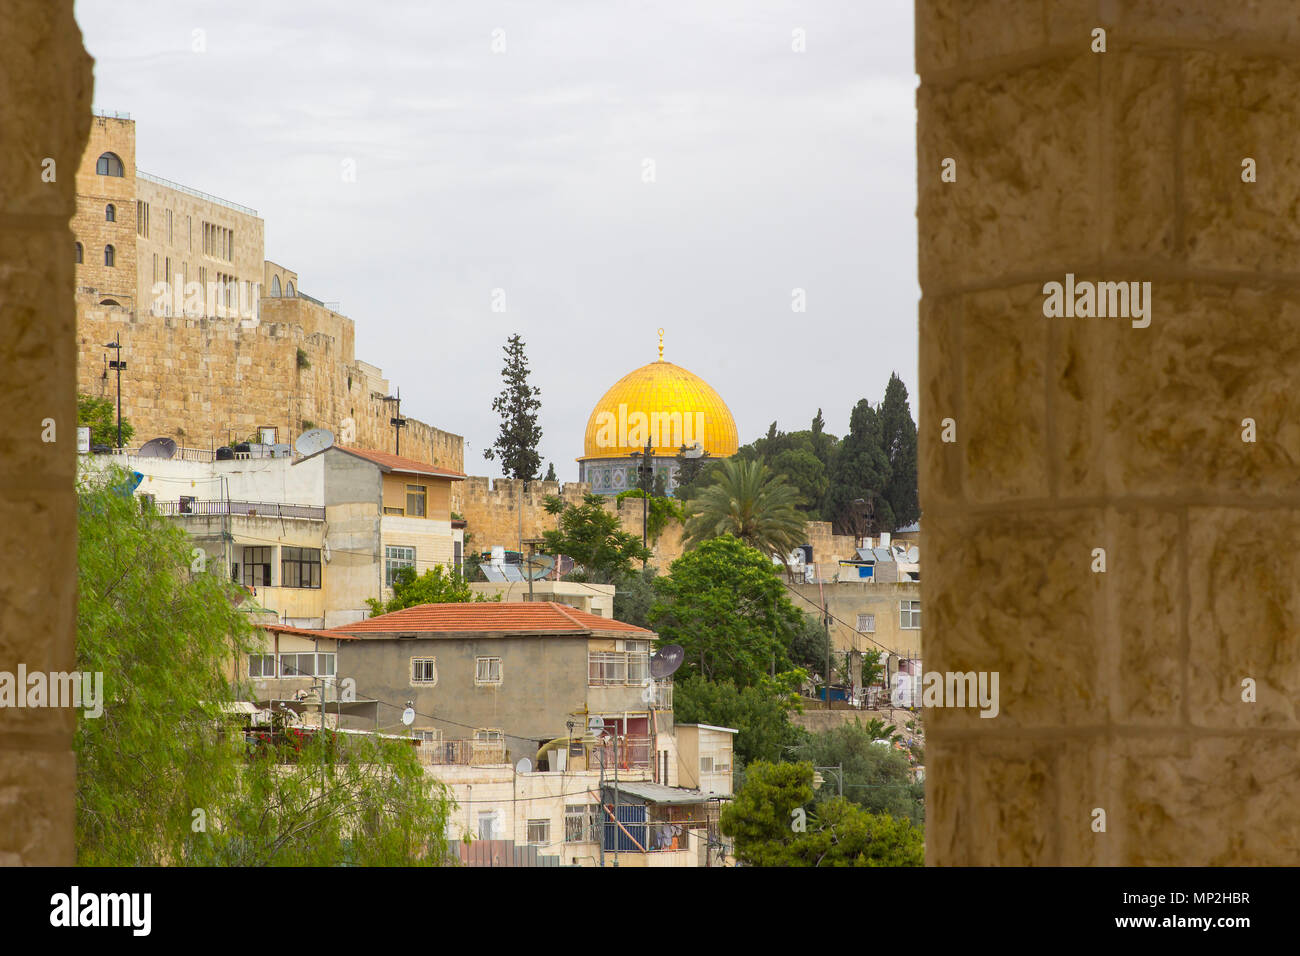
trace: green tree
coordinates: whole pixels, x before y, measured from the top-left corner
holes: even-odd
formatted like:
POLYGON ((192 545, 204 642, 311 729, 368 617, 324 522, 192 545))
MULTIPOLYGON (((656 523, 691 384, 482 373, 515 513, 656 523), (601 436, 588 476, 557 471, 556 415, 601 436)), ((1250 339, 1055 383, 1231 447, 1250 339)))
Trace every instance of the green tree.
POLYGON ((653 566, 647 566, 621 580, 614 595, 614 619, 648 629, 652 629, 648 614, 658 597, 658 584, 663 579, 658 576, 658 569, 653 566))
POLYGON ((790 650, 790 658, 792 662, 810 673, 821 674, 825 673, 829 644, 829 636, 818 615, 801 612, 801 619, 792 639, 790 650))
MULTIPOLYGON (((83 394, 78 394, 78 402, 77 421, 79 426, 88 426, 91 430, 91 445, 106 445, 116 448, 118 441, 117 435, 116 406, 114 400, 107 398, 97 398, 83 394)), ((121 429, 121 439, 124 446, 129 443, 134 434, 134 430, 127 418, 123 417, 121 429)))
POLYGON ((453 570, 449 570, 440 565, 435 565, 417 577, 414 567, 398 568, 393 575, 393 595, 386 603, 374 598, 366 598, 372 617, 419 605, 435 603, 478 603, 499 601, 502 595, 489 596, 472 591, 467 578, 453 570))
POLYGON ((818 804, 814 812, 805 808, 813 798, 813 764, 806 762, 777 764, 758 761, 748 768, 742 785, 732 802, 721 810, 720 823, 721 832, 734 840, 737 859, 747 865, 764 867, 785 866, 920 866, 924 864, 923 832, 906 820, 900 820, 885 814, 873 814, 845 799, 835 798, 818 804))
POLYGON ((833 520, 841 533, 863 535, 893 527, 891 509, 883 494, 890 475, 889 459, 882 447, 881 417, 866 399, 861 399, 855 407, 850 418, 850 432, 840 444, 832 477, 829 501, 833 520), (874 511, 874 518, 868 522, 864 517, 865 507, 856 503, 859 499, 868 502, 874 511))
POLYGON ((917 472, 917 429, 911 415, 907 390, 897 373, 891 375, 880 411, 882 446, 890 461, 890 476, 883 489, 883 497, 889 503, 892 514, 891 530, 910 525, 920 517, 917 472))
POLYGON ((698 457, 687 456, 688 449, 682 445, 675 459, 677 469, 674 483, 673 496, 682 501, 688 500, 696 489, 707 484, 712 467, 718 463, 715 459, 711 459, 707 451, 703 451, 698 457))
MULTIPOLYGON (((857 721, 807 736, 794 750, 795 759, 809 761, 817 766, 843 766, 845 798, 873 812, 881 812, 919 824, 924 821, 924 784, 911 781, 910 761, 894 747, 874 743, 876 739, 896 740, 895 729, 877 718, 866 724, 857 721)), ((828 777, 828 786, 818 794, 819 799, 829 799, 838 789, 828 777)))
POLYGON ((235 661, 261 649, 240 602, 245 595, 228 580, 220 561, 208 558, 179 527, 136 503, 127 471, 111 469, 79 480, 77 671, 103 675, 102 714, 96 717, 78 710, 74 742, 77 762, 76 837, 79 864, 103 866, 281 862, 313 863, 441 862, 448 803, 443 792, 412 773, 413 755, 378 745, 347 767, 322 746, 321 757, 269 770, 249 761, 243 730, 234 724, 230 705, 243 691, 227 678, 235 661), (403 845, 392 836, 398 830, 414 836, 403 845))
POLYGON ((790 715, 799 709, 799 697, 787 681, 767 679, 752 687, 738 688, 730 681, 711 682, 698 675, 691 675, 674 683, 674 720, 684 723, 703 723, 734 728, 738 731, 733 745, 736 759, 745 766, 755 760, 780 761, 808 735, 790 721, 790 715))
POLYGON ((758 685, 765 676, 793 669, 788 650, 803 617, 785 595, 785 588, 771 560, 728 534, 705 542, 672 563, 669 575, 657 583, 659 598, 648 614, 663 642, 681 645, 685 651, 684 676, 693 672, 713 681, 731 680, 740 688, 758 685))
POLYGON ((603 496, 587 493, 582 505, 569 504, 558 496, 546 496, 544 508, 550 514, 558 516, 559 530, 543 532, 543 553, 568 556, 583 567, 588 578, 594 583, 618 583, 632 574, 634 562, 648 560, 651 552, 643 546, 639 536, 621 530, 618 517, 605 509, 603 496))
POLYGON ((550 482, 558 481, 553 461, 548 463, 548 469, 546 474, 544 480, 550 482))
POLYGON ((503 349, 507 358, 502 374, 505 385, 502 391, 492 402, 492 408, 501 416, 500 431, 494 444, 483 452, 487 460, 499 460, 505 476, 531 482, 537 475, 540 465, 539 446, 542 436, 537 413, 540 408, 540 389, 529 384, 529 369, 521 335, 515 334, 510 337, 503 349))
POLYGON ((822 504, 829 489, 829 479, 823 464, 811 450, 803 448, 783 450, 770 461, 770 467, 775 474, 784 477, 798 492, 801 500, 797 507, 806 520, 817 520, 821 513, 822 504))
POLYGON ((712 482, 687 503, 687 548, 694 547, 705 541, 723 535, 731 535, 768 557, 776 555, 784 559, 789 552, 805 541, 804 518, 797 509, 798 495, 796 489, 760 462, 731 459, 722 462, 712 482))
POLYGON ((671 521, 685 522, 685 511, 682 503, 671 498, 654 494, 648 496, 641 488, 635 488, 619 493, 616 497, 617 501, 622 502, 631 499, 640 500, 649 497, 647 512, 647 534, 650 541, 655 543, 671 521))

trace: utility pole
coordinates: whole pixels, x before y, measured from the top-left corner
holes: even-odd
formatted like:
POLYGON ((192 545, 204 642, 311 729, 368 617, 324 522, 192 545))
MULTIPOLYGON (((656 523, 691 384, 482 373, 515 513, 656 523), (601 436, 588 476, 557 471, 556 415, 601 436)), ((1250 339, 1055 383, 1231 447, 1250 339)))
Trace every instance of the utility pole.
POLYGON ((822 616, 824 631, 827 642, 827 649, 825 683, 825 710, 831 710, 830 692, 832 663, 831 659, 832 653, 829 626, 831 618, 823 585, 819 581, 819 589, 822 599, 822 616))
POLYGON ((400 387, 398 387, 395 396, 385 396, 384 401, 391 401, 396 403, 396 415, 389 420, 395 429, 395 454, 400 456, 400 439, 401 429, 407 425, 407 420, 401 417, 400 410, 401 399, 400 396, 400 387))
POLYGON ((117 448, 122 449, 122 423, 121 400, 121 371, 126 368, 126 363, 122 359, 122 347, 120 341, 120 332, 117 332, 115 342, 108 343, 103 347, 116 350, 116 359, 109 362, 109 368, 116 369, 117 401, 117 448))
MULTIPOLYGON (((630 457, 638 461, 638 486, 643 492, 643 548, 648 549, 648 503, 652 485, 651 480, 653 476, 653 448, 648 438, 643 452, 632 452, 630 457)), ((647 560, 643 558, 643 570, 647 560)))

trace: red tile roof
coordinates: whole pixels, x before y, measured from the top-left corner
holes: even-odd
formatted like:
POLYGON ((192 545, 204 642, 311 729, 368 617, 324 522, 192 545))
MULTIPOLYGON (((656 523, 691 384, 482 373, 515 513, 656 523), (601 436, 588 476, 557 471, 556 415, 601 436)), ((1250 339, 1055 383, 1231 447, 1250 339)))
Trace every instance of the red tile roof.
POLYGON ((476 602, 419 605, 351 624, 337 626, 329 631, 354 634, 373 633, 442 633, 497 632, 580 635, 595 632, 615 632, 652 638, 653 632, 627 623, 593 614, 556 602, 476 602))
POLYGON ((335 446, 339 450, 377 464, 386 472, 396 472, 449 478, 455 480, 464 480, 467 476, 463 473, 406 457, 375 450, 350 447, 335 446))

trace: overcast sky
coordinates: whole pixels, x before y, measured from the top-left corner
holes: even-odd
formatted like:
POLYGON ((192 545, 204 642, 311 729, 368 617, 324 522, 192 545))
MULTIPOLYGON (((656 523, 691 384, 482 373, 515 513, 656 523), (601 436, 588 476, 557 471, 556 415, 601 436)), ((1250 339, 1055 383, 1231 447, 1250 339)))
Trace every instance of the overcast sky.
POLYGON ((500 474, 481 454, 497 433, 490 401, 500 389, 501 345, 521 332, 541 396, 542 453, 563 480, 575 480, 587 416, 604 391, 626 372, 656 358, 658 327, 665 328, 665 357, 709 380, 731 407, 744 444, 776 421, 783 430, 802 429, 821 406, 831 432, 842 434, 858 398, 880 401, 891 370, 904 377, 916 412, 915 89, 912 0, 519 0, 276 0, 77 0, 76 14, 95 65, 95 107, 128 112, 136 122, 138 168, 257 209, 266 224, 266 257, 299 273, 301 289, 356 320, 356 353, 401 386, 405 413, 465 436, 468 473, 500 474), (794 288, 806 289, 807 312, 791 312, 794 288), (493 289, 504 289, 506 313, 492 312, 493 289), (792 51, 794 30, 804 30, 806 52, 792 51), (343 161, 355 161, 355 182, 344 182, 343 161), (643 182, 644 160, 653 160, 655 182, 643 182), (207 49, 194 53, 196 29, 207 49))

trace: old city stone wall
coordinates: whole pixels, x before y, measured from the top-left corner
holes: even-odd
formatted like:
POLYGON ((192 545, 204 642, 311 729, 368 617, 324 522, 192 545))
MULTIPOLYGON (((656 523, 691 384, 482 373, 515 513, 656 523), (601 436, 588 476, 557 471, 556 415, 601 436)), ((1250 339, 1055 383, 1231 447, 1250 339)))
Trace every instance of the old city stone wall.
MULTIPOLYGON (((104 374, 104 345, 120 331, 128 365, 123 375, 123 414, 135 428, 135 444, 159 436, 173 437, 181 445, 204 448, 251 436, 259 426, 276 426, 281 442, 291 442, 308 424, 332 429, 343 445, 345 418, 355 422, 355 446, 394 451, 393 405, 370 391, 366 367, 352 356, 353 321, 305 300, 262 300, 262 319, 256 326, 244 326, 237 318, 197 318, 152 316, 101 306, 83 296, 80 302, 77 335, 79 391, 99 397, 116 398, 116 373, 104 374), (299 367, 299 349, 305 354, 307 367, 299 367)), ((409 423, 402 433, 402 455, 456 470, 463 468, 463 439, 403 412, 409 423)))
POLYGON ((1300 396, 1285 386, 1300 374, 1300 232, 1295 219, 1300 148, 1300 16, 1293 4, 1030 2, 987 4, 924 0, 916 4, 919 125, 920 415, 926 671, 999 671, 1001 712, 995 720, 955 707, 927 710, 927 858, 931 864, 1032 864, 1230 865, 1294 863, 1300 824, 1300 669, 1295 534, 1300 525, 1300 396), (1045 318, 1044 286, 1069 274, 1083 280, 1151 282, 1150 326, 1136 329, 1129 318, 1045 318), (1258 162, 1257 182, 1243 181, 1243 158, 1258 162), (1257 702, 1242 700, 1246 678, 1258 682, 1257 702), (1257 422, 1257 441, 1242 441, 1246 417, 1257 422), (1097 27, 1105 29, 1106 52, 1093 52, 1097 27), (1095 572, 1096 548, 1106 549, 1107 569, 1095 572), (949 157, 956 181, 940 178, 949 157))

